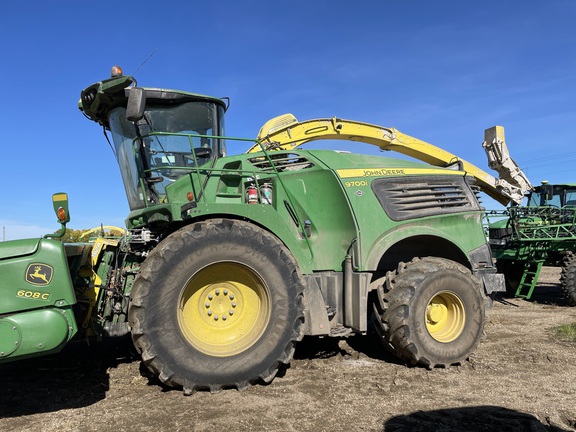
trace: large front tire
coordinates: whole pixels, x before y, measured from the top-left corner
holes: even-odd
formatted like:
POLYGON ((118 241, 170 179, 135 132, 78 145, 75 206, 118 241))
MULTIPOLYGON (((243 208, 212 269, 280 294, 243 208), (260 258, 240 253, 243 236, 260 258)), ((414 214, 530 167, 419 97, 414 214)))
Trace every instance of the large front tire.
POLYGON ((564 296, 569 306, 576 306, 576 256, 571 251, 566 257, 563 263, 562 268, 560 280, 561 282, 561 288, 564 296))
POLYGON ((377 289, 377 298, 374 303, 376 329, 386 347, 398 357, 413 364, 421 364, 430 368, 463 363, 476 348, 484 335, 487 298, 483 292, 483 288, 479 280, 471 274, 470 270, 459 264, 442 258, 428 257, 420 259, 416 258, 408 264, 400 263, 397 271, 389 273, 377 289))
POLYGON ((303 281, 294 258, 282 243, 271 234, 247 222, 220 219, 192 224, 183 228, 163 240, 146 259, 134 284, 129 314, 134 344, 142 356, 143 363, 168 386, 183 387, 186 394, 204 388, 214 392, 227 388, 242 388, 260 381, 269 382, 274 378, 280 365, 289 363, 293 355, 295 343, 302 338, 303 310, 303 281))

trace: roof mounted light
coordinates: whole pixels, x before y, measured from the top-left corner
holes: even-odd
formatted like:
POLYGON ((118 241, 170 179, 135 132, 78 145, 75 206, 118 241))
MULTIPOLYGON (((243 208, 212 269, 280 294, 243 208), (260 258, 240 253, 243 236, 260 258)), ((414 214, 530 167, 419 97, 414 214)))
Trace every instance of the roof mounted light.
POLYGON ((111 68, 111 77, 114 78, 119 77, 123 75, 123 72, 120 66, 119 66, 116 65, 111 68))

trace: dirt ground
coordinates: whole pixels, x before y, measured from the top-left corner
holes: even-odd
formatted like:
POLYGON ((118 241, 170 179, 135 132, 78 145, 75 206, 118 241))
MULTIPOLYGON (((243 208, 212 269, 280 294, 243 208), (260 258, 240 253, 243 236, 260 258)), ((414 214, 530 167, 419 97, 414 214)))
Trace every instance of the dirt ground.
POLYGON ((551 329, 558 325, 576 322, 576 308, 567 307, 560 294, 557 269, 545 268, 534 296, 530 301, 518 299, 499 299, 490 313, 486 339, 468 362, 458 367, 429 370, 404 365, 383 351, 378 342, 368 336, 357 336, 344 340, 309 338, 300 343, 290 367, 284 371, 269 385, 254 386, 244 391, 229 390, 214 394, 202 392, 186 397, 181 391, 165 389, 146 377, 128 341, 91 347, 79 343, 56 356, 0 366, 0 430, 5 431, 231 431, 563 431, 576 431, 576 345, 557 341, 551 335, 551 329))

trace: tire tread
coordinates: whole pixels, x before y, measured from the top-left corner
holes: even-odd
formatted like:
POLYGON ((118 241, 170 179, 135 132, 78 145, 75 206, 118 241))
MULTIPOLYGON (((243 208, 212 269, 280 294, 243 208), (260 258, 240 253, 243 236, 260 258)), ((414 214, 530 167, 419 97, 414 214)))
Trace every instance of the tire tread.
POLYGON ((293 356, 296 342, 301 340, 303 336, 304 309, 303 302, 304 282, 294 258, 282 243, 274 235, 247 222, 227 219, 215 219, 192 224, 177 231, 165 239, 150 253, 134 283, 129 313, 129 317, 133 331, 132 336, 134 345, 141 355, 144 365, 160 379, 166 386, 183 388, 184 394, 190 394, 198 390, 207 390, 214 392, 229 388, 244 389, 261 381, 265 383, 271 382, 276 375, 281 364, 288 364, 293 356), (219 383, 216 376, 214 382, 196 382, 189 377, 181 376, 169 369, 165 362, 154 352, 154 342, 146 331, 147 299, 154 285, 154 281, 161 280, 163 276, 161 270, 186 244, 199 242, 213 235, 239 236, 238 238, 247 240, 256 238, 265 250, 276 260, 292 268, 289 284, 295 293, 294 303, 289 306, 296 308, 290 327, 291 332, 278 356, 269 366, 249 377, 231 382, 219 383))

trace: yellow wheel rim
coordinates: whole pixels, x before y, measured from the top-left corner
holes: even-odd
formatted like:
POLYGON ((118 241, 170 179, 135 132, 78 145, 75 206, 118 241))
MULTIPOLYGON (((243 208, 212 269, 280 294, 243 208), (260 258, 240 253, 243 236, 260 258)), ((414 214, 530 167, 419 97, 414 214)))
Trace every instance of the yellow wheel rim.
POLYGON ((453 341, 461 335, 466 321, 464 306, 461 300, 455 293, 448 291, 443 291, 436 294, 429 302, 426 309, 426 323, 427 329, 431 336, 436 340, 443 343, 448 343, 453 341))
POLYGON ((184 288, 179 302, 178 321, 183 334, 191 345, 200 351, 208 355, 222 357, 234 355, 247 350, 261 337, 270 319, 271 302, 269 292, 264 282, 253 269, 235 262, 222 262, 207 266, 193 275, 184 288))

